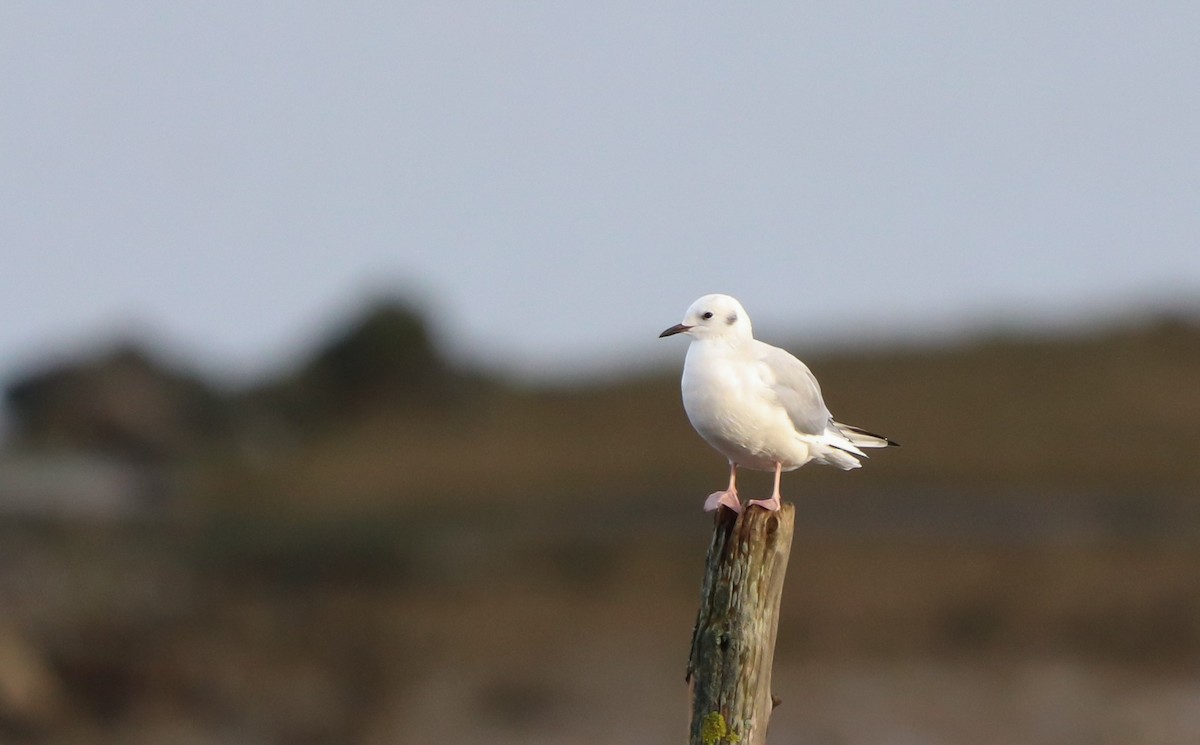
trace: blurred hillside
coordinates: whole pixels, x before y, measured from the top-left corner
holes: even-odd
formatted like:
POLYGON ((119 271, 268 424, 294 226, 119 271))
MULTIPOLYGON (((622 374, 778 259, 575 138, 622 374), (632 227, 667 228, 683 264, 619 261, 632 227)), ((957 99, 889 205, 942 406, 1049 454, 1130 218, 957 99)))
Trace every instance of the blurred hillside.
MULTIPOLYGON (((298 368, 247 390, 221 391, 192 374, 156 364, 153 351, 129 344, 97 358, 64 363, 28 374, 7 386, 6 399, 15 430, 9 448, 24 452, 86 451, 142 462, 212 468, 234 481, 253 477, 253 490, 242 506, 275 500, 333 510, 391 510, 434 499, 441 502, 551 499, 563 495, 612 494, 636 497, 705 491, 726 468, 690 431, 679 402, 677 369, 647 374, 613 384, 535 390, 455 369, 438 354, 418 314, 399 303, 376 305, 313 352, 298 368)), ((995 336, 948 347, 919 347, 804 356, 821 380, 827 401, 840 418, 891 434, 907 446, 850 475, 813 467, 791 478, 800 491, 869 489, 1120 493, 1166 497, 1194 495, 1200 488, 1200 461, 1191 456, 1200 417, 1200 323, 1167 317, 1145 326, 1056 337, 995 336)))
MULTIPOLYGON (((0 465, 0 742, 655 742, 681 734, 686 691, 680 681, 709 522, 699 506, 725 480, 726 466, 690 429, 679 401, 677 368, 584 387, 531 388, 454 368, 433 345, 423 318, 401 302, 380 302, 315 348, 295 369, 246 390, 224 390, 132 343, 99 356, 34 368, 6 386, 12 433, 0 465)), ((772 727, 802 742, 879 741, 899 731, 926 742, 1189 742, 1200 736, 1200 691, 1193 676, 1200 654, 1200 461, 1200 323, 1167 317, 1149 325, 1051 337, 996 336, 951 346, 804 354, 838 417, 903 442, 850 474, 814 466, 785 476, 784 494, 797 504, 798 523, 776 674, 785 702, 772 727)), ((742 493, 769 490, 768 476, 747 474, 742 493)))

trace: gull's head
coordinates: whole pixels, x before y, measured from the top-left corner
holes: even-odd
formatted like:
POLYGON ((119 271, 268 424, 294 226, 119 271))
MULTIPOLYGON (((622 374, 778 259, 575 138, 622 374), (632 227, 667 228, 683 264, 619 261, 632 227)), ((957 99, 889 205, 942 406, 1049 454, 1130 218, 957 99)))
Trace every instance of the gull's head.
POLYGON ((682 333, 690 336, 694 339, 712 339, 735 340, 752 338, 750 319, 739 302, 731 296, 720 294, 710 294, 697 299, 687 310, 682 322, 665 330, 660 334, 660 338, 682 333))

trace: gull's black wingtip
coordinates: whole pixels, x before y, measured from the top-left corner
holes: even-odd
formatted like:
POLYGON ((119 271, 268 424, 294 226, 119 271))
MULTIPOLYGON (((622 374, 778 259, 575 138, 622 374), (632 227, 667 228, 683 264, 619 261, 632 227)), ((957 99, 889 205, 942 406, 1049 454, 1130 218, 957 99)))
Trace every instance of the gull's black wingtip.
MULTIPOLYGON (((883 441, 885 447, 900 447, 899 443, 885 436, 856 427, 835 422, 835 426, 861 435, 883 441)), ((867 445, 870 447, 879 447, 879 445, 867 445)))

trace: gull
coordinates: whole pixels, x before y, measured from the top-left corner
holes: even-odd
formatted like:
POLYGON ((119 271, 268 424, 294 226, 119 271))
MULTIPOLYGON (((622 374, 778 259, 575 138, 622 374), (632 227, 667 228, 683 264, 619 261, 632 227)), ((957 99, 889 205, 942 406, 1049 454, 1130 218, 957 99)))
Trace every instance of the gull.
POLYGON ((879 448, 899 445, 887 438, 834 420, 823 400, 818 380, 804 363, 786 351, 754 339, 750 319, 740 302, 728 295, 710 294, 697 299, 686 311, 683 322, 664 330, 658 338, 684 334, 691 337, 682 375, 682 399, 688 419, 701 437, 729 460, 730 472, 728 489, 709 495, 704 510, 715 511, 722 505, 741 513, 741 504, 735 487, 737 467, 774 472, 774 490, 770 499, 747 502, 776 512, 780 507, 780 473, 795 470, 811 461, 847 470, 861 467, 858 457, 867 457, 861 448, 879 448))

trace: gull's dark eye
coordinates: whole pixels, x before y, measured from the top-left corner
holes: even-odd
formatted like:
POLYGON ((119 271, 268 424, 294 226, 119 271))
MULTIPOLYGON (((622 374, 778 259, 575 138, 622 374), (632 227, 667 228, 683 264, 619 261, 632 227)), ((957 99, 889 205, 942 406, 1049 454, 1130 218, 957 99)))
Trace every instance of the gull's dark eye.
POLYGON ((702 319, 707 320, 711 319, 713 317, 713 313, 711 312, 706 312, 702 315, 702 319))

